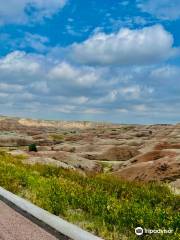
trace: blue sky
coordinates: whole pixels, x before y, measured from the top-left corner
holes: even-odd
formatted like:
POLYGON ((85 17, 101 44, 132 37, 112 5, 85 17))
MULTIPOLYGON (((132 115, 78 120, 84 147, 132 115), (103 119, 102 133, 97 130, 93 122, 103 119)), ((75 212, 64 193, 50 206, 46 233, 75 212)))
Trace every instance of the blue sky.
POLYGON ((180 122, 180 0, 174 0, 100 0, 96 1, 72 0, 1 0, 0 7, 0 114, 26 117, 52 119, 107 121, 123 123, 173 123, 180 122))

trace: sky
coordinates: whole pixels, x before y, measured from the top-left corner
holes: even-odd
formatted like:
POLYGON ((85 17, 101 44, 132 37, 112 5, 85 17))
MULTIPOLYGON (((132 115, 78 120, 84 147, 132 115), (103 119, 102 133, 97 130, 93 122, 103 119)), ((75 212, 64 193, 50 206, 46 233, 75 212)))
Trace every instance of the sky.
POLYGON ((0 115, 16 116, 23 117, 62 120, 74 120, 105 121, 117 123, 137 123, 144 124, 167 123, 175 123, 180 122, 180 0, 174 0, 49 0, 0 0, 0 115))

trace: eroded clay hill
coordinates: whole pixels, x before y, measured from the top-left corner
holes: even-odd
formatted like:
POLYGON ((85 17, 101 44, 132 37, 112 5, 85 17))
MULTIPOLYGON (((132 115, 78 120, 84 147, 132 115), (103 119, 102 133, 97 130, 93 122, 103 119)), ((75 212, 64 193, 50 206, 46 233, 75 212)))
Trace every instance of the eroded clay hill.
POLYGON ((0 147, 14 155, 22 154, 26 156, 26 162, 30 164, 38 163, 47 164, 53 164, 65 168, 76 169, 80 171, 105 172, 112 174, 124 179, 142 181, 170 181, 174 187, 178 188, 180 184, 180 125, 125 125, 85 122, 46 121, 14 118, 0 117, 0 147), (38 152, 29 152, 27 146, 34 142, 38 147, 38 152))

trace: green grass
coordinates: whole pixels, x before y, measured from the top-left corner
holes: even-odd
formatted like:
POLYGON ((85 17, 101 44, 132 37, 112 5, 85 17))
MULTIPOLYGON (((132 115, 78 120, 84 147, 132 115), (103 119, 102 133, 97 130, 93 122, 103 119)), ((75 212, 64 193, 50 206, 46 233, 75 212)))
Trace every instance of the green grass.
POLYGON ((98 175, 90 175, 85 177, 75 171, 65 170, 51 166, 35 165, 31 166, 21 163, 22 157, 13 157, 4 152, 0 152, 0 185, 10 191, 29 200, 35 204, 82 227, 87 230, 100 236, 105 239, 110 240, 130 239, 131 240, 140 239, 134 235, 134 228, 138 226, 150 229, 173 229, 174 233, 170 235, 147 235, 142 237, 142 239, 163 239, 175 240, 180 238, 180 234, 178 228, 180 225, 179 203, 180 198, 172 194, 167 186, 153 183, 145 184, 125 182, 113 177, 104 174, 98 175))
POLYGON ((112 168, 113 168, 111 163, 107 162, 100 161, 97 163, 101 164, 102 168, 104 173, 112 172, 112 168))

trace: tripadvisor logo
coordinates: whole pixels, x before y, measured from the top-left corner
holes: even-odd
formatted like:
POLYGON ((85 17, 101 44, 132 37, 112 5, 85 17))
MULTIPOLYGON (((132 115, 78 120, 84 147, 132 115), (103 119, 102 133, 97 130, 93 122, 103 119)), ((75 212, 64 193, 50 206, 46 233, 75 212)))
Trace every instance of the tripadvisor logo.
POLYGON ((144 229, 140 227, 136 227, 138 228, 135 228, 135 234, 139 236, 143 235, 144 234, 171 234, 173 233, 173 229, 146 229, 146 228, 144 229))
POLYGON ((137 227, 136 229, 135 227, 135 234, 139 236, 142 235, 143 235, 143 229, 141 227, 137 227))

